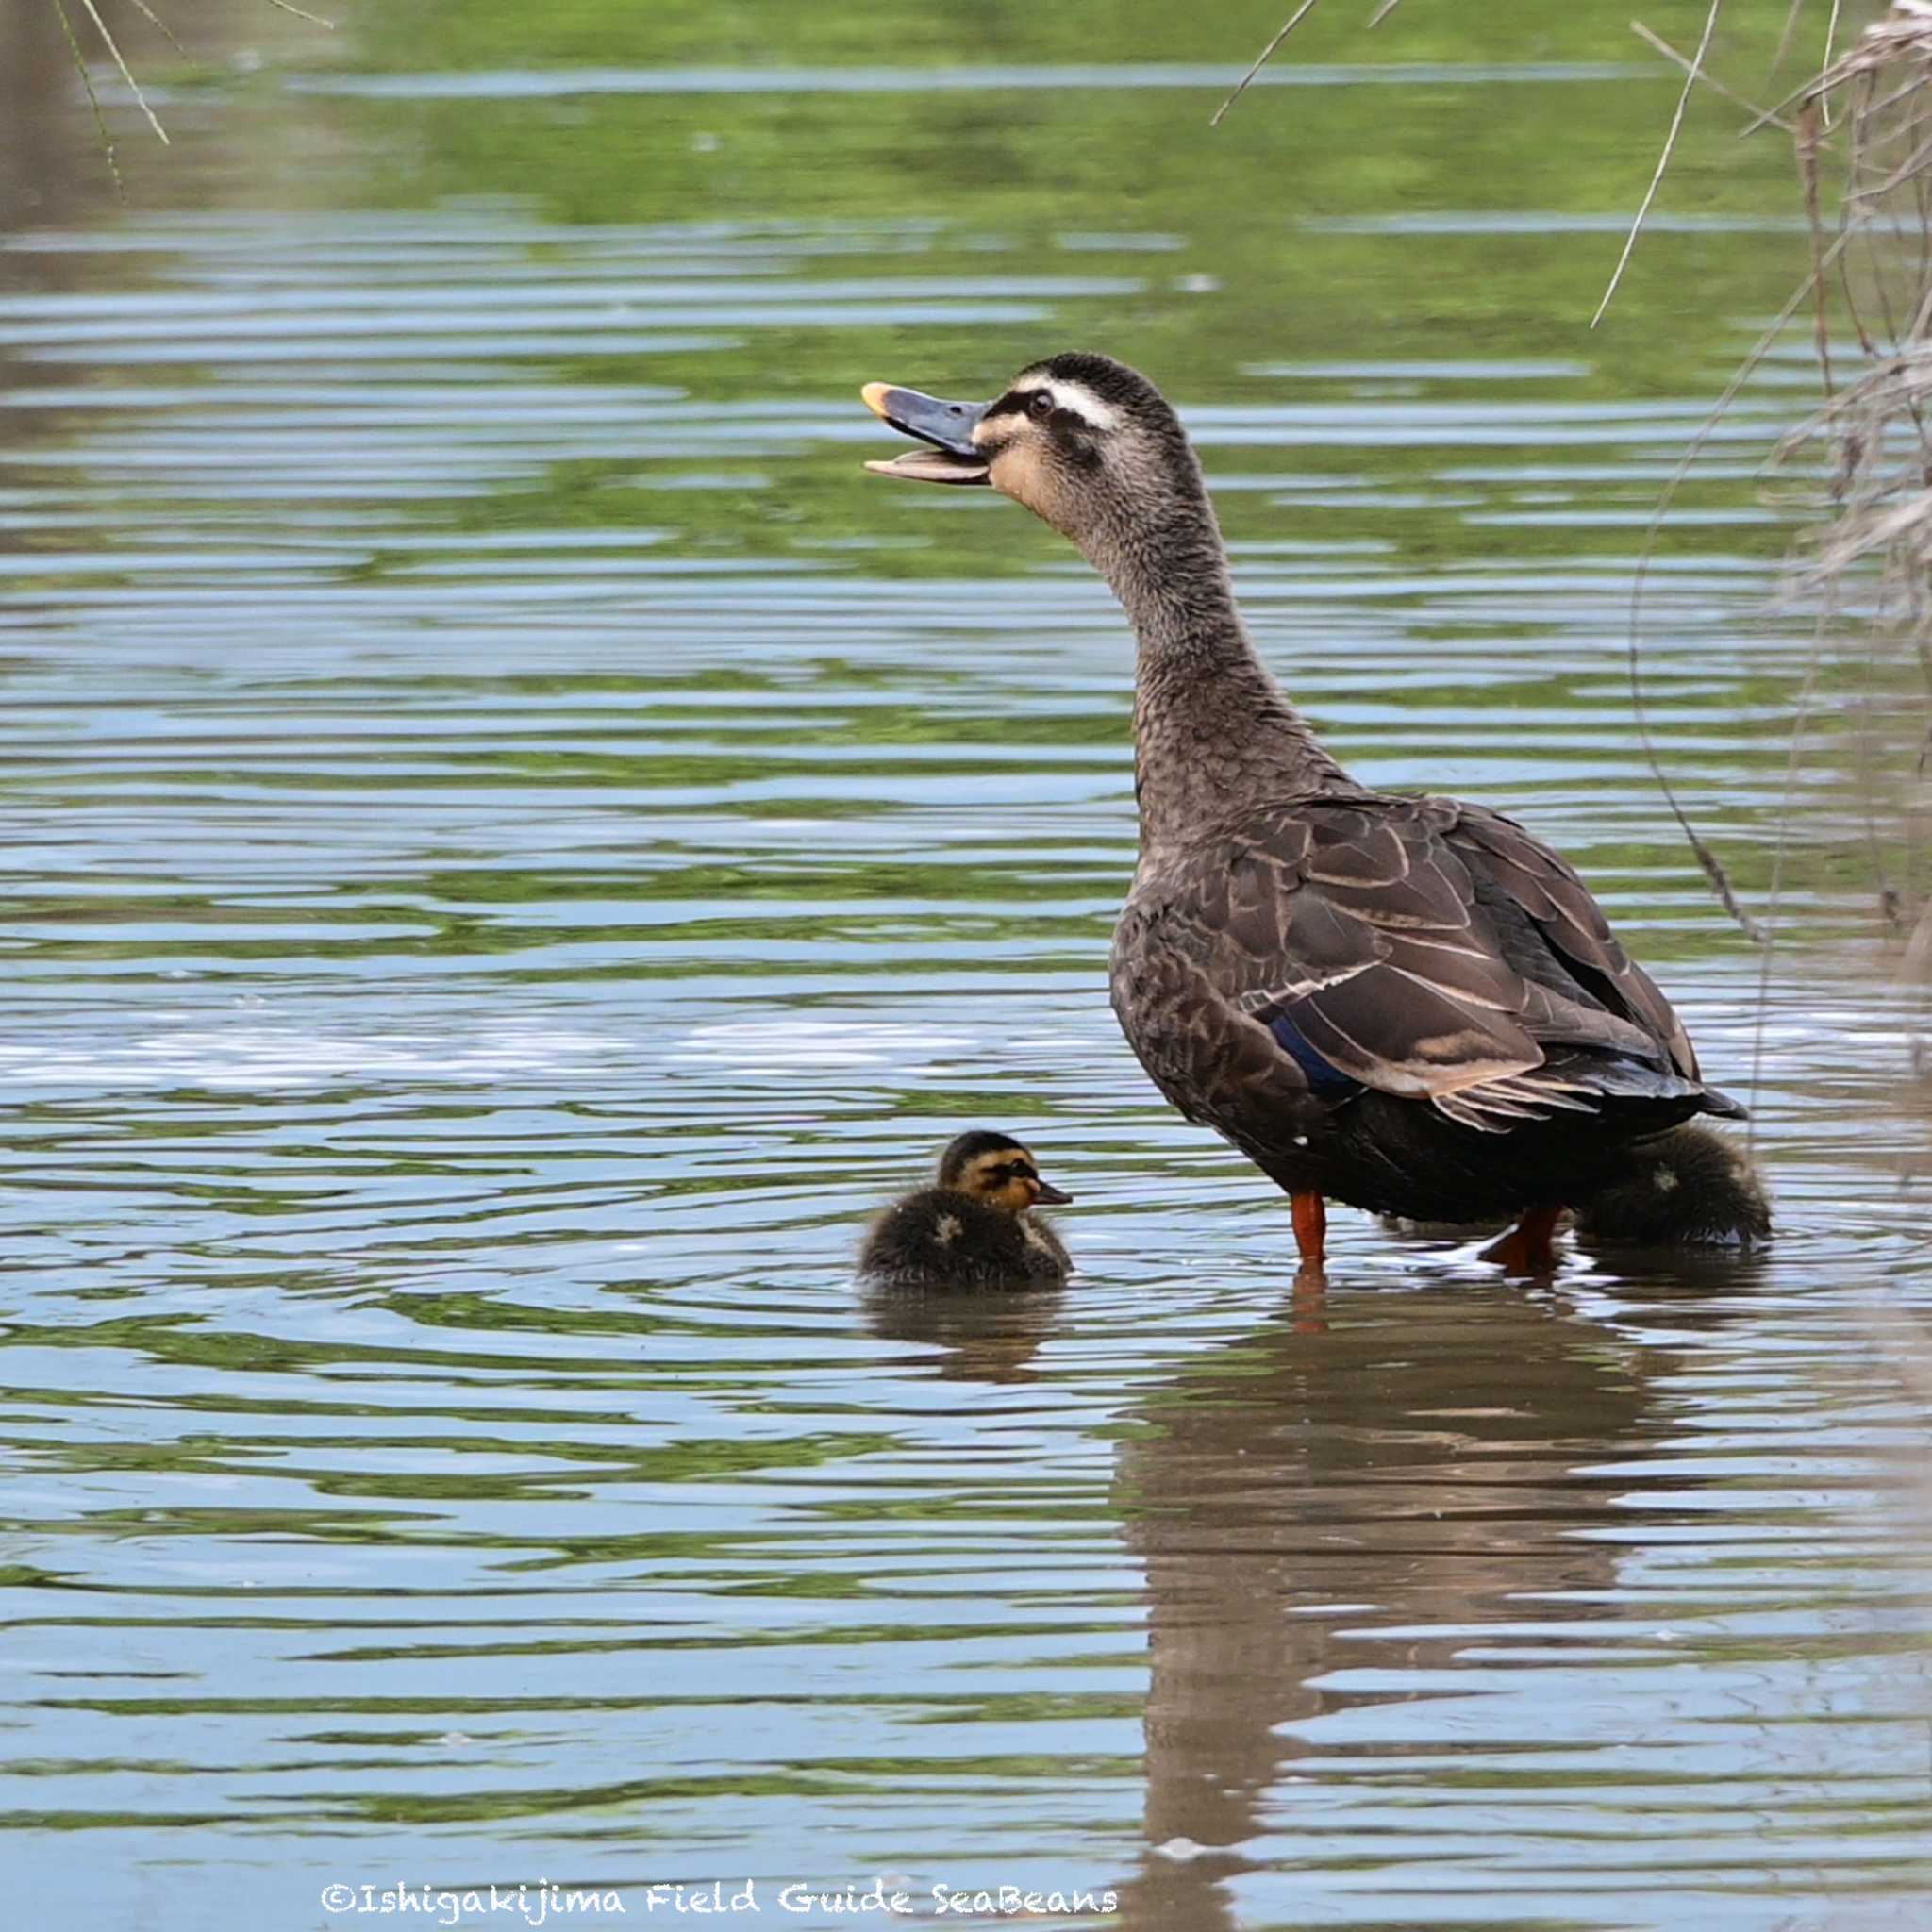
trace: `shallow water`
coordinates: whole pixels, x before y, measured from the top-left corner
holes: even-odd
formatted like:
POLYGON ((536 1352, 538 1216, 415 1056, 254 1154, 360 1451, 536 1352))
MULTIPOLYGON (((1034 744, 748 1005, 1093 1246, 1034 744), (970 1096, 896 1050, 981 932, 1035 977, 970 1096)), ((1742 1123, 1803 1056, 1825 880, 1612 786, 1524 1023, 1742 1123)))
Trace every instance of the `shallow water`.
MULTIPOLYGON (((1924 1924, 1932 1807, 1919 1120, 1900 1117, 1909 1012, 1865 958, 1852 743, 1826 737, 1802 765, 1784 899, 1798 934, 1771 974, 1712 905, 1641 760, 1623 663, 1635 558, 1686 437, 1793 272, 1781 157, 1744 166, 1696 144, 1605 332, 1583 332, 1671 92, 1601 33, 1524 48, 1389 43, 1402 79, 1367 88, 1341 30, 1202 144, 1221 67, 1153 18, 1108 86, 1057 17, 939 45, 924 13, 825 8, 757 55, 683 6, 605 25, 603 52, 496 6, 348 20, 336 39, 212 3, 179 23, 209 60, 263 37, 293 77, 188 74, 158 91, 176 148, 124 150, 117 205, 49 46, 22 103, 59 165, 0 182, 0 781, 5 787, 5 1541, 0 1864, 45 1924, 320 1926, 326 1883, 614 1887, 641 1924, 651 1882, 756 1884, 766 1923, 853 1924, 777 1901, 785 1882, 1111 1889, 1125 1927, 1901 1928, 1924 1924), (1092 340, 1146 363, 1180 401, 1205 452, 1263 647, 1358 774, 1505 803, 1575 858, 1683 1010, 1712 1074, 1751 1101, 1782 1224, 1768 1258, 1660 1266, 1574 1253, 1543 1287, 1500 1281, 1462 1246, 1339 1216, 1326 1298, 1295 1295, 1283 1202, 1152 1094, 1106 1009, 1103 960, 1133 853, 1127 641, 1104 589, 1010 505, 866 478, 865 378, 978 392, 1041 349, 1092 340), (861 1217, 961 1125, 1021 1130, 1078 1203, 1061 1218, 1082 1273, 1063 1293, 905 1300, 858 1291, 848 1262, 861 1217), (1572 125, 1603 146, 1562 180, 1495 161, 1572 125)), ((1755 904, 1769 889, 1809 636, 1765 612, 1782 532, 1752 478, 1803 374, 1793 354, 1723 425, 1650 574, 1644 679, 1661 758, 1755 904)), ((1229 34, 1235 72, 1275 23, 1266 8, 1229 34)))

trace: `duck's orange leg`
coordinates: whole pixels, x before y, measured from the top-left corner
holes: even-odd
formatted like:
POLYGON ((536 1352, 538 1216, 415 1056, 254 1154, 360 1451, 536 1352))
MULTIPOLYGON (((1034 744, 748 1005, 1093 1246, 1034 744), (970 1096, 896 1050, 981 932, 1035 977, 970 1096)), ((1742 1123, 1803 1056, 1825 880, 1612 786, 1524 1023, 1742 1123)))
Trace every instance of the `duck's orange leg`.
POLYGON ((1561 1208, 1537 1208, 1526 1210, 1516 1225, 1483 1251, 1481 1258, 1500 1264, 1507 1273, 1531 1275, 1553 1274, 1557 1262, 1552 1240, 1564 1211, 1561 1208))
POLYGON ((1313 1191, 1292 1191, 1291 1196, 1292 1223, 1303 1267, 1321 1268, 1324 1260, 1325 1223, 1325 1205, 1323 1195, 1313 1191))

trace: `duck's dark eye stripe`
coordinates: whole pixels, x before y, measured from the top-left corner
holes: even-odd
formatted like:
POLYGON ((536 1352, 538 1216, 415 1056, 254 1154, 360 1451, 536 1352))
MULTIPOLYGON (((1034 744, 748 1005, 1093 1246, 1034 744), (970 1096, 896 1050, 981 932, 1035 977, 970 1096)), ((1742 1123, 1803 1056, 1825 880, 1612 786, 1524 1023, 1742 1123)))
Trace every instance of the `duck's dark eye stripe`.
POLYGON ((1036 389, 1009 390, 988 407, 982 420, 990 421, 1009 415, 1025 416, 1037 424, 1061 430, 1093 432, 1097 425, 1078 409, 1058 402, 1050 391, 1036 389), (1042 410, 1041 404, 1051 405, 1042 410))

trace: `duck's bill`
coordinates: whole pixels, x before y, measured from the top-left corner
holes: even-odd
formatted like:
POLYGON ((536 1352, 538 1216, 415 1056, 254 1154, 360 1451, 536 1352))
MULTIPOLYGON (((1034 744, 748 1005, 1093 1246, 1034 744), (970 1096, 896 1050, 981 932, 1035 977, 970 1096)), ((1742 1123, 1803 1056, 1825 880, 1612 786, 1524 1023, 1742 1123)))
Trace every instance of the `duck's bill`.
POLYGON ((957 485, 985 484, 990 481, 988 465, 984 460, 936 450, 914 450, 889 460, 868 459, 863 467, 875 474, 915 480, 957 485))
POLYGON ((1038 1191, 1036 1198, 1039 1204, 1055 1205, 1064 1205, 1070 1203, 1074 1197, 1064 1191, 1042 1179, 1036 1182, 1038 1191))
POLYGON ((989 462, 972 443, 972 430, 985 413, 986 405, 951 402, 881 383, 867 384, 860 393, 868 408, 885 423, 928 446, 905 452, 891 460, 869 460, 864 467, 874 473, 914 480, 950 484, 986 484, 989 480, 989 462))

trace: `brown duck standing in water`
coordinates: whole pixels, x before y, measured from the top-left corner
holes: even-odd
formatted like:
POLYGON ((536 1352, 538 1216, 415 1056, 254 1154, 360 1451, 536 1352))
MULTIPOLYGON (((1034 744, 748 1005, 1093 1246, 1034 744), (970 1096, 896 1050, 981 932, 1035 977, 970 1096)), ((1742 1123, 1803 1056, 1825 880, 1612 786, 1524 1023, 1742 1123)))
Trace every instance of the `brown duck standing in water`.
POLYGON ((920 481, 996 487, 1068 537, 1108 581, 1139 639, 1135 718, 1140 865, 1113 942, 1111 999, 1128 1041, 1156 1084, 1185 1116, 1216 1128, 1290 1194, 1304 1264, 1322 1262, 1327 1199, 1419 1221, 1515 1220, 1490 1257, 1524 1273, 1549 1269, 1560 1214, 1635 1176, 1642 1142, 1698 1114, 1740 1115, 1739 1105, 1704 1083, 1689 1038, 1662 993, 1625 952, 1573 869, 1507 817, 1455 799, 1379 793, 1356 783, 1327 753, 1259 660, 1235 602, 1224 544, 1196 458, 1173 409, 1145 377, 1102 355, 1071 352, 1022 370, 991 404, 948 402, 878 383, 862 391, 874 414, 924 445, 870 469, 920 481))
POLYGON ((1073 1197, 1042 1178, 1032 1155, 1021 1142, 1002 1133, 977 1129, 956 1138, 940 1157, 935 1185, 904 1196, 880 1211, 870 1227, 860 1254, 859 1272, 878 1284, 902 1287, 1011 1286, 1062 1282, 1073 1268, 1068 1252, 1048 1220, 1032 1211, 1040 1203, 1065 1204, 1073 1197))

